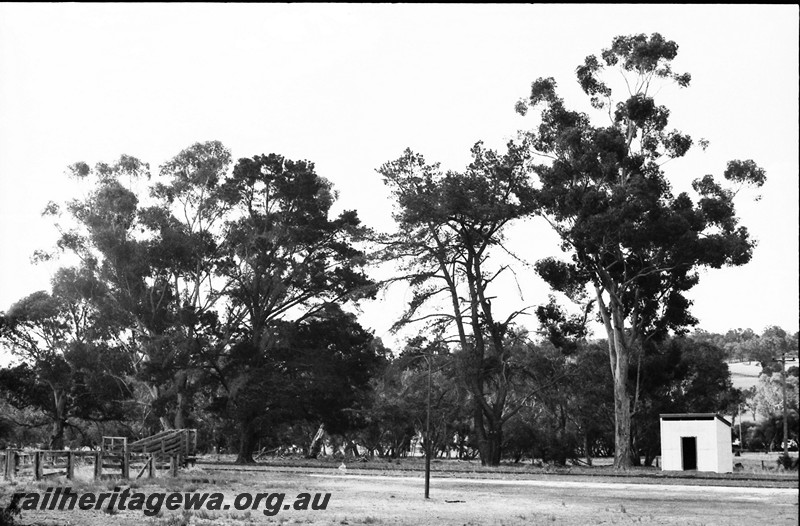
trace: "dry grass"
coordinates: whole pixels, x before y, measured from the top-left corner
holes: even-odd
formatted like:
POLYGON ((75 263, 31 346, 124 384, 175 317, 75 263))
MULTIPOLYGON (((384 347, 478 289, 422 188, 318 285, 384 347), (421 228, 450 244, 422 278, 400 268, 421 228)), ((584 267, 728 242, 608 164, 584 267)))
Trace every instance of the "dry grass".
MULTIPOLYGON (((205 465, 181 472, 181 477, 133 481, 49 481, 45 483, 0 483, 0 506, 6 505, 14 491, 42 491, 57 484, 72 486, 74 492, 107 491, 135 484, 138 491, 222 492, 227 504, 232 504, 237 493, 286 493, 285 503, 292 503, 299 493, 332 493, 326 510, 282 510, 274 516, 265 515, 261 510, 225 510, 163 511, 154 517, 145 517, 141 511, 119 510, 111 514, 99 510, 83 511, 24 511, 20 524, 79 524, 87 526, 195 526, 238 526, 254 524, 317 524, 340 525, 383 524, 508 525, 658 524, 662 525, 797 524, 797 493, 785 490, 664 487, 653 485, 663 483, 721 485, 721 480, 637 478, 650 485, 626 486, 619 483, 638 481, 635 475, 622 478, 580 474, 533 473, 527 470, 491 469, 456 464, 457 470, 446 471, 447 462, 439 466, 432 479, 430 501, 423 498, 423 482, 419 471, 393 471, 383 466, 370 469, 349 467, 345 476, 321 462, 304 468, 220 466, 205 465), (496 479, 517 480, 513 485, 496 479)), ((795 487, 797 478, 778 480, 773 472, 773 484, 795 487)))

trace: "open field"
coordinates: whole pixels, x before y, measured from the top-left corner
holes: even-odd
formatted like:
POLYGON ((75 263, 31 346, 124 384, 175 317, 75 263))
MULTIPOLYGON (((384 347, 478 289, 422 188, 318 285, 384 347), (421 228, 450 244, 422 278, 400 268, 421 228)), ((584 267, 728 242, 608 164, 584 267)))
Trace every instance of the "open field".
MULTIPOLYGON (((731 380, 734 388, 745 390, 758 385, 762 369, 761 364, 754 361, 748 362, 732 362, 727 364, 731 375, 731 380)), ((743 422, 754 422, 753 414, 749 412, 744 412, 739 415, 743 422)), ((790 367, 798 365, 798 359, 787 359, 786 365, 787 371, 790 367)))
MULTIPOLYGON (((760 363, 753 361, 747 362, 732 362, 728 363, 728 367, 731 374, 731 378, 734 388, 747 389, 757 384, 762 368, 760 363)), ((787 358, 786 365, 787 370, 793 366, 798 366, 798 359, 787 358)))
MULTIPOLYGON (((617 478, 600 467, 594 475, 574 471, 567 474, 520 470, 482 468, 471 463, 438 463, 432 476, 430 501, 423 498, 424 484, 416 459, 408 461, 409 471, 387 466, 354 464, 342 471, 328 463, 294 467, 270 465, 242 466, 204 464, 182 472, 180 478, 130 481, 131 490, 149 494, 164 491, 223 493, 228 510, 162 511, 151 518, 138 510, 121 510, 110 514, 102 510, 78 511, 24 511, 19 524, 110 526, 134 525, 175 526, 181 525, 314 524, 345 525, 372 524, 518 525, 529 524, 654 524, 665 525, 796 524, 798 516, 797 473, 741 473, 719 478, 697 474, 695 478, 675 478, 654 470, 651 477, 639 471, 617 478), (235 510, 235 496, 244 493, 283 493, 285 497, 273 516, 265 515, 266 504, 250 510, 235 510), (331 494, 325 510, 295 510, 290 507, 300 493, 331 494)), ((77 480, 70 483, 62 480, 36 483, 0 483, 0 506, 6 507, 13 492, 31 491, 43 494, 47 487, 71 485, 73 492, 110 491, 117 485, 125 489, 124 481, 102 481, 77 480)))
POLYGON ((734 388, 747 389, 757 384, 762 369, 760 364, 756 362, 736 362, 728 364, 729 370, 731 374, 731 378, 734 388))

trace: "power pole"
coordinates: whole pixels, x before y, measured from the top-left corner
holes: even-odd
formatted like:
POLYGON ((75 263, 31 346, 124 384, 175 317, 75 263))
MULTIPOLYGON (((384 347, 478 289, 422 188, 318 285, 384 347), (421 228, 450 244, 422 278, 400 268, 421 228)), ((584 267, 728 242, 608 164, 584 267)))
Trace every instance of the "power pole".
POLYGON ((781 357, 782 386, 783 406, 783 454, 785 458, 788 457, 788 444, 789 440, 788 433, 788 414, 787 410, 786 387, 787 382, 785 366, 786 354, 784 351, 781 357))
POLYGON ((739 432, 739 454, 741 455, 744 445, 744 437, 742 431, 742 421, 740 413, 741 404, 737 404, 737 413, 739 432))
POLYGON ((428 367, 427 390, 426 432, 425 443, 426 454, 425 471, 425 499, 429 499, 430 485, 430 474, 431 452, 430 429, 431 394, 431 382, 432 370, 431 357, 426 355, 425 357, 428 367))

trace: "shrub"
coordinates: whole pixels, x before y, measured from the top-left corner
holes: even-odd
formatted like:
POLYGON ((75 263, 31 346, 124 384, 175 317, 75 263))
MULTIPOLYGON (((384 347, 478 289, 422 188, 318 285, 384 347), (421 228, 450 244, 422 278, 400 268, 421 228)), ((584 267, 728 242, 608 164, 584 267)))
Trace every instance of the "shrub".
POLYGON ((781 466, 786 470, 798 470, 798 458, 795 458, 790 455, 781 454, 777 459, 777 463, 781 466))

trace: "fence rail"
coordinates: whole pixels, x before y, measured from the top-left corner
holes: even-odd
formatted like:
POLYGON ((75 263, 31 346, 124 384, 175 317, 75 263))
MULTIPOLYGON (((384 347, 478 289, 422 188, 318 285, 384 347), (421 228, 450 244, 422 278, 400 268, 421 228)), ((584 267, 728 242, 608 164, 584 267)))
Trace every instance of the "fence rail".
POLYGON ((131 464, 142 465, 135 478, 139 478, 146 473, 148 477, 155 477, 159 469, 168 468, 171 476, 177 476, 179 467, 186 467, 189 463, 194 464, 196 456, 196 430, 181 429, 165 431, 149 437, 129 443, 125 437, 103 437, 102 449, 93 451, 71 450, 0 450, 0 470, 6 480, 29 476, 35 480, 41 480, 48 477, 65 476, 69 479, 74 479, 76 465, 87 457, 91 457, 92 461, 85 463, 94 465, 94 479, 100 479, 104 474, 104 469, 112 469, 118 472, 121 478, 130 479, 131 464))

